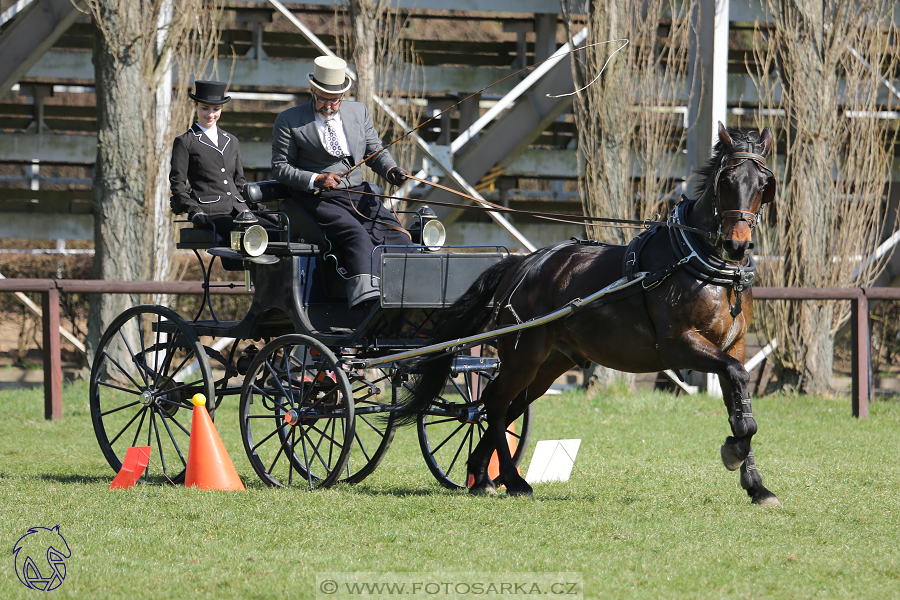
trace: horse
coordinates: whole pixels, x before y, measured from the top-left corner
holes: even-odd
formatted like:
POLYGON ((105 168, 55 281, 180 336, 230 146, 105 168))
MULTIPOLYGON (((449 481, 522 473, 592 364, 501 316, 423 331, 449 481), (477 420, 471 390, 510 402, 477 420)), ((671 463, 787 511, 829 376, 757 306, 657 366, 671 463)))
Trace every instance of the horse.
MULTIPOLYGON (((530 255, 512 255, 487 269, 455 303, 446 309, 435 325, 434 342, 449 341, 543 316, 570 304, 578 308, 568 316, 496 339, 501 371, 481 392, 488 427, 467 460, 469 492, 495 494, 497 484, 505 484, 508 495, 533 497, 533 490, 515 469, 504 433, 532 401, 542 396, 559 376, 575 366, 587 367, 590 362, 625 372, 657 372, 667 369, 687 369, 719 375, 731 432, 719 451, 725 467, 731 471, 740 469, 740 483, 755 505, 780 505, 776 495, 765 488, 755 464, 751 441, 758 428, 752 412, 748 374, 742 363, 745 358, 745 334, 752 318, 753 232, 763 206, 774 201, 777 180, 765 161, 774 139, 768 126, 762 132, 728 129, 719 123, 717 140, 707 165, 699 171, 698 200, 681 199, 666 222, 657 221, 626 246, 573 240, 536 251, 530 255), (500 459, 499 477, 493 481, 486 470, 495 449, 500 459), (596 302, 580 304, 581 300, 606 287, 611 292, 596 302), (618 285, 628 280, 635 285, 618 285)), ((420 359, 419 374, 412 379, 397 416, 399 422, 409 422, 425 411, 445 385, 453 359, 455 347, 443 354, 420 359)))

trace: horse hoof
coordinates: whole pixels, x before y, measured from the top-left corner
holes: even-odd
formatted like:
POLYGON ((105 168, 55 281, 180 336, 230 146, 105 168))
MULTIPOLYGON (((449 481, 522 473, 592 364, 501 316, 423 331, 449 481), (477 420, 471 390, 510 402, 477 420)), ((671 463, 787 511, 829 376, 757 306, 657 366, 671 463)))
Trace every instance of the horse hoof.
POLYGON ((723 463, 727 470, 732 471, 738 470, 743 464, 745 459, 738 456, 734 451, 733 447, 726 444, 721 446, 720 452, 723 463))
POLYGON ((507 492, 508 496, 515 498, 523 498, 534 499, 534 496, 532 490, 521 490, 517 491, 513 490, 508 490, 507 492))
POLYGON ((475 484, 474 476, 470 474, 467 481, 469 493, 473 495, 486 495, 493 496, 497 495, 497 487, 489 480, 478 485, 475 484))
POLYGON ((767 494, 762 494, 757 496, 752 499, 752 504, 760 506, 777 507, 781 507, 782 505, 778 498, 773 494, 769 493, 767 494))

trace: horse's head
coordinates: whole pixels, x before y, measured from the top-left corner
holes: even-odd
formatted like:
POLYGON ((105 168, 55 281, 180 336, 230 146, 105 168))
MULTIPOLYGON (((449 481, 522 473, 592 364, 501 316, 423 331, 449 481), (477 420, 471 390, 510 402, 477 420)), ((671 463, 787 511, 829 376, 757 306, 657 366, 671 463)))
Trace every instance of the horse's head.
POLYGON ((714 243, 723 260, 734 262, 742 261, 753 247, 752 230, 758 221, 762 206, 774 200, 776 188, 775 174, 766 166, 766 157, 773 143, 772 134, 768 126, 759 134, 738 129, 728 130, 719 122, 718 140, 713 149, 713 154, 701 180, 703 191, 699 204, 708 228, 715 231, 716 238, 714 243))

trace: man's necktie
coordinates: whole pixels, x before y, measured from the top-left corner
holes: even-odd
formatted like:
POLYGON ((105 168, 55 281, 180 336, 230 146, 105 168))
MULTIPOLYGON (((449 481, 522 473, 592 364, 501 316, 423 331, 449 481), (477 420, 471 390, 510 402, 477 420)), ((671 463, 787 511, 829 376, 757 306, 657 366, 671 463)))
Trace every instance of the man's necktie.
POLYGON ((325 122, 325 146, 327 151, 332 155, 338 158, 344 157, 345 153, 341 149, 335 129, 335 124, 330 120, 325 122))

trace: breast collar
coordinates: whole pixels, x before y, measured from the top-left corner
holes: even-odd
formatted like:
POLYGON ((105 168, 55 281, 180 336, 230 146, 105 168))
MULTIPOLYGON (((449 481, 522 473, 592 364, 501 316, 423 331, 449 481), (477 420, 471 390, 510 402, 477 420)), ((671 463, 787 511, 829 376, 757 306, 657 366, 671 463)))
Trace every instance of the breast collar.
MULTIPOLYGON (((693 276, 702 281, 722 286, 732 286, 737 293, 752 286, 755 278, 756 265, 751 253, 747 255, 746 264, 732 263, 723 260, 709 251, 707 245, 701 243, 697 236, 688 230, 668 227, 671 245, 679 260, 688 259, 684 266, 693 276)), ((686 214, 690 206, 696 202, 684 198, 673 208, 670 217, 670 222, 686 224, 686 214)))

